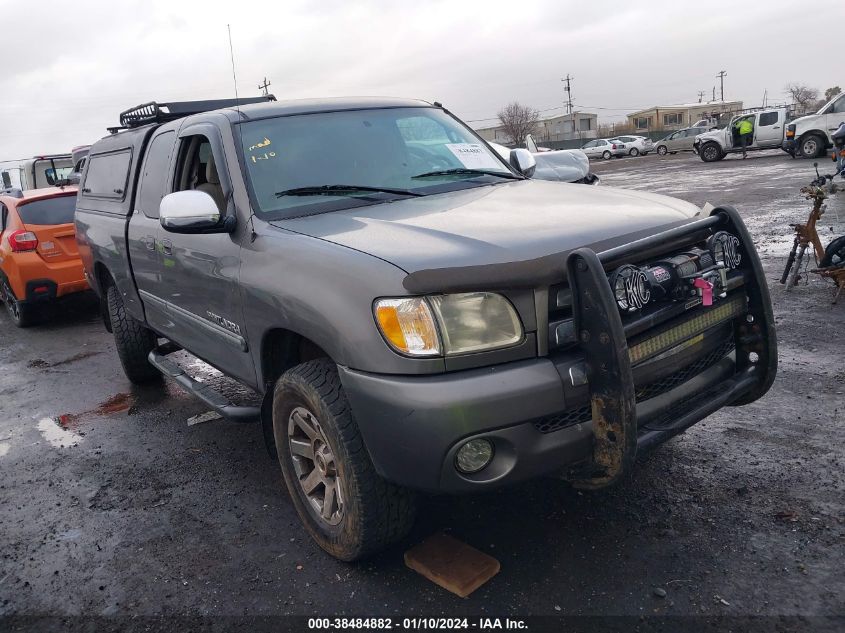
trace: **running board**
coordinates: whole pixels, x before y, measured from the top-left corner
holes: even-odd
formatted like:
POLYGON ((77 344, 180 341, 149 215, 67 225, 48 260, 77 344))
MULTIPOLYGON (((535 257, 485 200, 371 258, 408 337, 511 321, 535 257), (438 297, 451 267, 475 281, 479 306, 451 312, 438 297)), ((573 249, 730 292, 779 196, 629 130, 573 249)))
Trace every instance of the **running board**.
POLYGON ((224 396, 209 386, 192 378, 178 364, 166 358, 166 354, 178 350, 166 344, 148 353, 148 361, 166 377, 175 381, 184 389, 198 398, 222 416, 236 422, 254 422, 260 418, 260 406, 241 406, 233 404, 224 396))

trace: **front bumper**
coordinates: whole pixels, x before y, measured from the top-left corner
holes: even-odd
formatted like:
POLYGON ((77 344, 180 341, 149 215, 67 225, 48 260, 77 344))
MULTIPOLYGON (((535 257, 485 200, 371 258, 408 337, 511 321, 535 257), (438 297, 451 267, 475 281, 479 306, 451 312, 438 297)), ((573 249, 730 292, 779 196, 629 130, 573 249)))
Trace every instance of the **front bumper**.
POLYGON ((795 138, 786 138, 782 143, 782 150, 792 155, 795 155, 797 148, 797 143, 795 138))
MULTIPOLYGON (((497 366, 429 376, 377 375, 340 367, 341 380, 373 464, 380 475, 397 484, 416 489, 452 492, 480 490, 563 470, 584 486, 603 486, 617 481, 632 465, 637 452, 652 447, 681 432, 725 405, 749 403, 763 395, 773 382, 777 364, 775 334, 767 283, 749 235, 734 209, 716 209, 711 216, 599 254, 584 248, 570 254, 568 277, 573 297, 578 349, 567 354, 515 362, 497 366), (740 311, 722 324, 732 351, 711 351, 713 362, 672 388, 637 401, 637 392, 648 369, 641 364, 632 368, 626 336, 606 278, 602 262, 612 262, 663 243, 712 228, 731 230, 741 238, 747 277, 740 311), (492 463, 473 475, 461 474, 455 467, 455 453, 466 440, 482 437, 489 439, 496 447, 492 463), (569 418, 567 424, 549 424, 545 420, 570 416, 586 404, 586 418, 569 418)), ((668 361, 661 371, 674 371, 668 361)))

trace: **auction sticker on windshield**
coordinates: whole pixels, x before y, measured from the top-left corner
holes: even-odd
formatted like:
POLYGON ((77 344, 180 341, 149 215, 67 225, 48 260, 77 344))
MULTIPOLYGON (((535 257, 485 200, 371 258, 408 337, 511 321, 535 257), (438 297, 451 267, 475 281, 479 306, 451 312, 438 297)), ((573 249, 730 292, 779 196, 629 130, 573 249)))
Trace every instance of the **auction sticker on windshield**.
POLYGON ((480 144, 464 143, 453 143, 445 145, 461 163, 465 167, 471 169, 492 169, 501 168, 501 164, 480 144))

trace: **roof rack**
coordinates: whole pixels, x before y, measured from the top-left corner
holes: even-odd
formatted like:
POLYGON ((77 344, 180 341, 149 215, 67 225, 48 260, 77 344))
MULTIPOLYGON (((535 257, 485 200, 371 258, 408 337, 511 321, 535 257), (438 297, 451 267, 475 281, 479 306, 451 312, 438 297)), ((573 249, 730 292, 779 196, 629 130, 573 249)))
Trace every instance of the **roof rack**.
POLYGON ((133 128, 153 123, 162 123, 199 113, 225 108, 230 108, 250 104, 276 101, 275 96, 271 94, 266 96, 234 99, 221 99, 198 101, 159 103, 153 101, 136 106, 120 113, 120 126, 107 129, 113 133, 120 129, 133 128))

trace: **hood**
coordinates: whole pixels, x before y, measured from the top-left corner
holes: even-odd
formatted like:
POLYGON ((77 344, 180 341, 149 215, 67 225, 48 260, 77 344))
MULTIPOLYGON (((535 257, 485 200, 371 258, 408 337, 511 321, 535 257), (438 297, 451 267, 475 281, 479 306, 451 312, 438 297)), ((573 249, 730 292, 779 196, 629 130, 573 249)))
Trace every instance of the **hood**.
POLYGON ((793 125, 799 125, 805 122, 810 121, 816 120, 820 115, 817 113, 810 113, 787 122, 790 124, 793 125))
POLYGON ((711 138, 716 139, 724 135, 724 130, 728 128, 721 128, 723 129, 710 130, 706 132, 696 135, 696 139, 709 139, 711 138))
POLYGON ((422 197, 293 219, 272 221, 272 225, 355 249, 390 262, 409 273, 427 269, 483 265, 528 260, 606 241, 640 231, 682 221, 701 211, 690 203, 656 194, 548 181, 524 180, 422 197))

